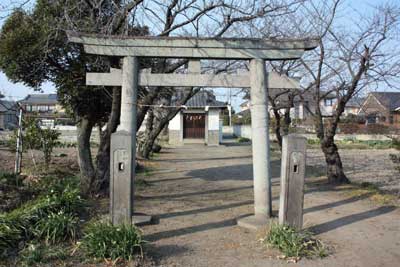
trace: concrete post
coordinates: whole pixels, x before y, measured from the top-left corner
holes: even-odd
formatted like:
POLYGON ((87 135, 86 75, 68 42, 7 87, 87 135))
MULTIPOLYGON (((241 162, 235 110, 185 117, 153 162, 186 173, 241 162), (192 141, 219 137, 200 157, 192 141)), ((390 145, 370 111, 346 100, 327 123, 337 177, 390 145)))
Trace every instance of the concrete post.
POLYGON ((122 81, 121 104, 121 109, 120 124, 117 131, 125 131, 136 134, 136 116, 137 106, 136 108, 137 100, 138 82, 139 72, 138 57, 123 57, 122 81))
POLYGON ((258 229, 264 227, 268 224, 268 220, 272 214, 270 171, 269 135, 268 106, 268 93, 266 72, 264 59, 253 59, 250 61, 251 107, 252 144, 253 164, 254 201, 255 215, 238 220, 240 226, 252 229, 258 229))
POLYGON ((136 160, 136 125, 138 81, 139 72, 138 61, 138 57, 125 57, 123 60, 123 67, 121 101, 121 109, 120 124, 116 133, 112 134, 111 140, 110 183, 110 209, 112 223, 115 225, 123 223, 132 223, 134 192, 134 184, 136 160))
POLYGON ((253 165, 254 192, 255 208, 255 215, 266 218, 271 216, 272 209, 271 200, 270 169, 269 138, 268 97, 267 99, 268 91, 266 81, 266 72, 264 59, 252 59, 250 63, 251 103, 251 115, 252 137, 253 165))
POLYGON ((288 135, 283 137, 282 150, 281 179, 280 207, 279 210, 279 224, 286 224, 300 230, 302 228, 303 218, 304 187, 305 172, 306 164, 306 138, 296 135, 288 135))

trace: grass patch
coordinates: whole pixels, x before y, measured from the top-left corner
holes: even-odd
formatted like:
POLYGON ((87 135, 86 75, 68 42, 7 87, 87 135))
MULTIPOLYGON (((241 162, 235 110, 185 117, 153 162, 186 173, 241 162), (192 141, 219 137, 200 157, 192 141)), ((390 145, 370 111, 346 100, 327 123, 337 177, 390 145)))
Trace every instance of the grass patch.
POLYGON ((348 196, 353 197, 360 197, 366 195, 368 195, 368 199, 375 203, 379 204, 380 205, 390 205, 399 206, 399 202, 398 198, 394 195, 386 193, 381 191, 378 186, 372 183, 368 182, 363 182, 358 184, 354 182, 346 193, 348 196))
POLYGON ((151 185, 152 184, 144 179, 139 178, 135 178, 135 180, 134 184, 136 188, 142 188, 147 187, 151 185))
POLYGON ((114 261, 123 260, 129 261, 138 255, 142 255, 142 246, 143 242, 140 230, 136 227, 132 225, 124 224, 118 226, 114 226, 108 222, 103 222, 93 222, 88 225, 84 232, 84 236, 81 244, 84 250, 87 255, 99 259, 110 259, 114 261))
POLYGON ((30 200, 20 207, 10 212, 0 213, 0 250, 4 256, 10 251, 17 248, 20 242, 28 241, 38 237, 42 237, 49 242, 54 242, 65 239, 63 237, 72 238, 72 226, 76 227, 75 218, 82 212, 85 207, 85 202, 80 196, 79 190, 75 185, 71 184, 65 183, 63 187, 59 184, 55 184, 46 189, 42 189, 45 193, 33 200, 30 200))
POLYGON ((0 183, 1 185, 14 186, 21 186, 24 179, 24 177, 20 175, 12 173, 6 172, 1 172, 0 170, 0 183))
POLYGON ((239 137, 237 140, 238 143, 244 143, 252 141, 248 138, 244 137, 239 137))
POLYGON ((283 253, 286 258, 293 258, 297 260, 303 257, 310 258, 318 257, 321 258, 328 256, 328 251, 325 245, 319 240, 313 237, 311 232, 305 231, 297 231, 293 228, 289 226, 285 225, 280 225, 275 223, 270 226, 269 231, 263 241, 266 245, 279 249, 283 253))
MULTIPOLYGON (((340 140, 336 140, 335 143, 339 148, 340 149, 389 149, 394 147, 393 141, 391 140, 371 140, 367 141, 357 140, 353 138, 347 138, 349 139, 340 140)), ((320 140, 318 139, 308 139, 307 142, 309 148, 319 148, 320 146, 320 140)))
POLYGON ((79 225, 79 218, 71 213, 66 213, 62 210, 57 213, 53 212, 48 214, 47 217, 41 218, 34 227, 34 233, 36 237, 43 240, 48 244, 54 244, 66 241, 74 241, 76 238, 79 225))
POLYGON ((39 243, 31 243, 27 244, 23 250, 21 250, 19 257, 19 266, 27 267, 36 266, 42 266, 47 263, 57 261, 61 261, 65 260, 68 256, 68 254, 65 248, 60 246, 53 246, 55 245, 50 246, 45 244, 39 243))

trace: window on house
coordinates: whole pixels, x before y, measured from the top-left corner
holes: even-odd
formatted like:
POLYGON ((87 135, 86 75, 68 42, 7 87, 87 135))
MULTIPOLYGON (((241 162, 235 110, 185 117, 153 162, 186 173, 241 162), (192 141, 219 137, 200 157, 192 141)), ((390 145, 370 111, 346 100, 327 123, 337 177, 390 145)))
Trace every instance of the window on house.
POLYGON ((38 106, 34 105, 31 106, 31 111, 38 111, 38 106))
POLYGON ((333 106, 334 102, 334 99, 324 99, 324 105, 327 106, 333 106))
POLYGON ((395 116, 391 115, 389 117, 389 123, 392 124, 394 123, 394 117, 395 116))
POLYGON ((367 123, 370 124, 375 124, 377 121, 377 116, 374 114, 370 114, 372 115, 368 115, 367 118, 367 123))

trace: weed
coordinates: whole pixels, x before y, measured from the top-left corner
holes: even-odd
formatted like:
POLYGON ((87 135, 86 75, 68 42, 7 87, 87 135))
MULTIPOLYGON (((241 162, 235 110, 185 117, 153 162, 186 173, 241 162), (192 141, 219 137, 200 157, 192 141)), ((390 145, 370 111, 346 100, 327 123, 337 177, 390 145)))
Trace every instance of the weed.
POLYGON ((24 177, 17 174, 5 172, 0 172, 0 184, 11 186, 21 186, 24 179, 24 177))
POLYGON ((19 262, 21 266, 42 266, 43 263, 45 263, 56 260, 65 260, 68 256, 66 252, 65 248, 57 246, 49 246, 44 244, 38 243, 31 243, 26 245, 24 249, 20 251, 19 258, 19 262))
POLYGON ((73 241, 76 237, 79 224, 79 218, 69 213, 65 213, 62 209, 60 212, 56 213, 53 212, 48 214, 47 217, 42 218, 35 224, 34 230, 35 236, 46 241, 46 243, 50 244, 54 244, 60 242, 70 240, 68 241, 73 241))
POLYGON ((320 240, 313 238, 311 233, 306 231, 302 231, 300 232, 291 227, 286 225, 272 224, 268 233, 266 237, 263 241, 267 244, 273 247, 278 249, 287 257, 305 257, 309 258, 316 257, 325 257, 329 254, 326 248, 320 240))
POLYGON ((144 179, 136 178, 135 180, 135 184, 134 182, 135 187, 139 188, 143 188, 152 185, 149 182, 144 179))
POLYGON ((53 226, 57 229, 64 227, 66 227, 68 233, 74 224, 74 219, 68 218, 61 218, 50 214, 62 212, 73 218, 82 211, 85 206, 84 200, 79 196, 79 189, 69 185, 64 188, 59 187, 55 187, 47 194, 43 195, 36 199, 29 201, 17 209, 7 213, 0 214, 0 251, 4 251, 17 246, 20 241, 24 241, 32 239, 37 231, 35 228, 40 223, 44 228, 46 225, 44 232, 48 231, 48 237, 49 241, 54 236, 54 232, 58 233, 59 230, 51 230, 50 226, 53 226), (50 218, 50 221, 46 223, 43 218, 50 218), (67 226, 61 226, 67 222, 67 226), (58 226, 54 226, 58 223, 58 226))
POLYGON ((244 137, 239 137, 237 140, 238 143, 244 143, 252 141, 248 138, 244 137))
POLYGON ((140 230, 133 225, 123 224, 115 226, 108 222, 95 222, 89 224, 85 230, 83 239, 82 240, 82 247, 88 255, 96 258, 100 258, 116 260, 121 259, 130 261, 136 255, 142 252, 142 244, 143 242, 140 230))

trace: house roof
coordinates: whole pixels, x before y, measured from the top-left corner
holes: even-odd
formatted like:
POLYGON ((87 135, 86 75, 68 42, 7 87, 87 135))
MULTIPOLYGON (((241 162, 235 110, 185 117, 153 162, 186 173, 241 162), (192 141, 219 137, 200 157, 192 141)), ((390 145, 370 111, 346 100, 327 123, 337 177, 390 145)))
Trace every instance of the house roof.
POLYGON ((247 99, 246 101, 241 104, 240 103, 240 107, 244 107, 248 106, 249 102, 247 99))
POLYGON ((218 101, 213 93, 208 91, 200 91, 188 100, 185 105, 190 108, 196 108, 200 107, 202 108, 207 106, 212 107, 217 107, 221 108, 226 106, 225 102, 218 101))
POLYGON ((5 113, 3 112, 12 111, 14 112, 18 109, 15 107, 16 103, 16 102, 13 101, 1 100, 0 101, 0 112, 5 113))
POLYGON ((57 94, 28 94, 23 100, 19 101, 20 103, 25 104, 50 104, 54 105, 58 103, 58 99, 57 94))
POLYGON ((400 107, 400 92, 371 92, 373 93, 369 93, 379 100, 379 102, 391 111, 393 111, 400 107))
POLYGON ((360 97, 355 97, 357 96, 353 97, 347 102, 346 107, 353 107, 360 108, 364 102, 366 98, 360 97))

